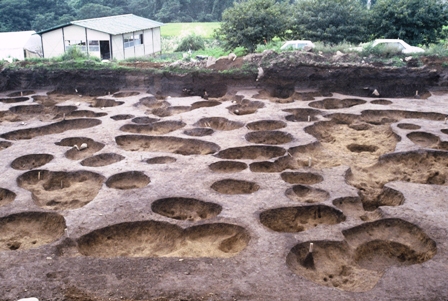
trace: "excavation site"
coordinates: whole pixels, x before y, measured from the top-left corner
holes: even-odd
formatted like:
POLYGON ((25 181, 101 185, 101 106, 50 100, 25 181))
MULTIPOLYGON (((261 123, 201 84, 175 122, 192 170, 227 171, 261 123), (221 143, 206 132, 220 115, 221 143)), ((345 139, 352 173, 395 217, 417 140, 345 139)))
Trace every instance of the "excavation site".
POLYGON ((1 71, 0 76, 0 301, 16 301, 22 298, 60 301, 271 300, 448 300, 448 69, 430 60, 420 67, 322 65, 278 60, 263 66, 263 57, 250 57, 265 68, 263 77, 230 69, 246 57, 231 63, 221 62, 219 70, 181 74, 167 72, 79 70, 46 72, 30 69, 1 71))

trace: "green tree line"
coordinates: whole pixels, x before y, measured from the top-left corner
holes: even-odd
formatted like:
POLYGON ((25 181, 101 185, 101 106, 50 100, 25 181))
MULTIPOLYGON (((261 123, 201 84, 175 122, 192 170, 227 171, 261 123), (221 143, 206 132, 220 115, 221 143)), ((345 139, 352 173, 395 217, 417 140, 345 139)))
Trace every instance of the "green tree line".
POLYGON ((257 45, 270 42, 274 37, 282 39, 296 40, 303 39, 322 42, 326 44, 336 44, 344 42, 356 44, 369 41, 376 38, 402 39, 413 45, 426 45, 439 42, 440 38, 445 38, 446 32, 442 28, 448 24, 448 13, 447 2, 442 0, 297 0, 292 2, 271 0, 245 0, 240 2, 235 1, 234 5, 224 11, 220 29, 214 33, 228 51, 242 46, 249 52, 253 52, 257 45))
POLYGON ((0 32, 33 30, 39 31, 76 20, 131 13, 143 17, 166 23, 171 22, 205 22, 220 21, 224 10, 233 5, 234 0, 106 0, 0 0, 0 32))

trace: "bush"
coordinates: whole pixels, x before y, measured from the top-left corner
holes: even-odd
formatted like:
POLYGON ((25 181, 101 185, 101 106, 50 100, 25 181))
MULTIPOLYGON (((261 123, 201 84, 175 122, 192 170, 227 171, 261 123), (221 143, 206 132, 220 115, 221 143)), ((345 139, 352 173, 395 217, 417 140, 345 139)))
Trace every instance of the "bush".
POLYGON ((175 52, 187 51, 192 50, 190 51, 195 51, 206 48, 205 47, 205 42, 203 38, 194 34, 192 34, 182 39, 180 43, 176 49, 175 48, 175 52))
POLYGON ((64 61, 71 60, 83 60, 88 58, 88 54, 82 51, 77 47, 76 46, 74 47, 70 47, 60 58, 60 60, 64 61))
POLYGON ((371 43, 370 44, 363 48, 362 55, 363 56, 367 56, 372 55, 383 58, 389 58, 399 56, 401 55, 401 50, 400 50, 395 47, 387 45, 378 45, 374 47, 373 47, 371 43))

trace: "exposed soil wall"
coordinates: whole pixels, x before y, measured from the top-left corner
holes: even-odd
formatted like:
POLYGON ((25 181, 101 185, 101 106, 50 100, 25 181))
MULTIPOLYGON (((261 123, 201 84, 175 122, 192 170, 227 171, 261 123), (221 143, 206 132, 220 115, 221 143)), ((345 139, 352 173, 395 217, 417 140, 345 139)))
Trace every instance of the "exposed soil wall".
MULTIPOLYGON (((178 96, 203 95, 205 89, 210 97, 220 97, 238 87, 252 87, 263 88, 270 92, 272 96, 282 98, 290 97, 296 89, 311 89, 323 92, 336 92, 344 94, 362 96, 371 96, 375 89, 380 93, 380 97, 409 97, 415 95, 417 90, 421 96, 433 87, 447 86, 448 81, 442 68, 437 68, 430 64, 430 60, 425 61, 426 65, 419 67, 376 67, 372 65, 359 65, 339 64, 305 63, 288 59, 267 62, 260 60, 251 62, 253 68, 249 68, 244 71, 240 69, 233 69, 223 72, 224 67, 218 70, 210 68, 203 71, 194 70, 184 74, 178 74, 166 71, 154 73, 155 69, 138 69, 134 71, 112 70, 85 70, 53 71, 42 69, 22 69, 18 70, 6 69, 0 73, 0 91, 50 88, 62 93, 76 93, 93 96, 97 96, 115 92, 121 89, 147 88, 151 94, 178 96), (258 82, 256 71, 257 66, 263 66, 264 75, 258 82)), ((234 68, 229 61, 228 68, 234 68)))

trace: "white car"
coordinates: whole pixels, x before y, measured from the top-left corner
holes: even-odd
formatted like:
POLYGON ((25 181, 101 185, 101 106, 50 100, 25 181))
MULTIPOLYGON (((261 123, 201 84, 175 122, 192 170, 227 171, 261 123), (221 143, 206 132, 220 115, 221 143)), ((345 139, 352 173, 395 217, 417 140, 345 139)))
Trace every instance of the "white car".
POLYGON ((301 50, 305 48, 306 47, 309 49, 313 49, 315 46, 311 41, 307 40, 296 40, 292 41, 286 41, 282 46, 280 49, 281 50, 285 50, 289 49, 296 50, 301 50))
POLYGON ((363 44, 359 47, 353 48, 353 50, 360 51, 361 51, 366 47, 370 45, 372 48, 377 47, 382 47, 391 49, 396 50, 404 54, 417 53, 423 53, 424 51, 425 50, 419 47, 411 46, 404 41, 400 39, 377 39, 370 43, 363 44))

